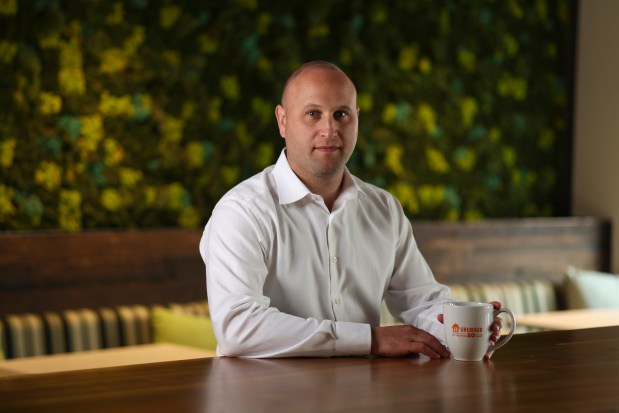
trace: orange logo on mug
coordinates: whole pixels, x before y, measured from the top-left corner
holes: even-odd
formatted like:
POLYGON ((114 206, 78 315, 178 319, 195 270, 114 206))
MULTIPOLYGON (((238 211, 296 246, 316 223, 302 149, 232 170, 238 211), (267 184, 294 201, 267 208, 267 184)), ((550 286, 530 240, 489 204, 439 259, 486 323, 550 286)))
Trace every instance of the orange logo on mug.
POLYGON ((480 327, 462 327, 455 323, 452 326, 452 335, 460 337, 481 337, 484 330, 480 327))

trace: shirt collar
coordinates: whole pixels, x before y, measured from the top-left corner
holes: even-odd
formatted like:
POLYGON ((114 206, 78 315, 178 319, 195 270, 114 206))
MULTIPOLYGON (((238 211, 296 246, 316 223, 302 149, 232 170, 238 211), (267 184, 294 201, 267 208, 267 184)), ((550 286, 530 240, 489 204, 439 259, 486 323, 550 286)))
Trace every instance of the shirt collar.
MULTIPOLYGON (((289 164, 285 153, 285 149, 283 149, 277 161, 273 170, 280 205, 293 203, 312 193, 303 183, 293 171, 289 164)), ((364 193, 346 167, 344 175, 343 188, 336 203, 342 202, 350 199, 357 198, 359 193, 364 193)))

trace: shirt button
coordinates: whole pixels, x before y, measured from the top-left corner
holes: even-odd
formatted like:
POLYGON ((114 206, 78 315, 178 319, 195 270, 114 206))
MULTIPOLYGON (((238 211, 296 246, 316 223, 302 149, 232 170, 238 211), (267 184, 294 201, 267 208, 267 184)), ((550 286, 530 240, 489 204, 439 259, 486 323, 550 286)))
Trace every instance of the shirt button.
POLYGON ((337 263, 338 262, 338 258, 339 257, 335 256, 331 258, 331 260, 333 263, 337 263))
POLYGON ((340 298, 336 298, 335 300, 335 304, 339 305, 341 302, 340 298))

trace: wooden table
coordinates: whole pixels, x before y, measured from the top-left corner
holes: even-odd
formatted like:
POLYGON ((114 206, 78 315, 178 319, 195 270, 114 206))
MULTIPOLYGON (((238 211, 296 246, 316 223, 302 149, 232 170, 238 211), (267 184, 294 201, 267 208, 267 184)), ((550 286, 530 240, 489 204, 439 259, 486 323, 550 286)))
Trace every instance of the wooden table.
POLYGON ((287 412, 593 412, 617 412, 619 408, 619 327, 547 332, 517 335, 488 362, 461 362, 450 360, 430 360, 424 357, 394 359, 380 358, 343 358, 252 360, 220 358, 202 359, 72 372, 0 378, 0 412, 92 413, 227 412, 287 412))
POLYGON ((525 314, 518 316, 517 321, 518 325, 554 330, 564 330, 588 328, 612 326, 619 326, 619 308, 614 309, 588 309, 568 310, 554 311, 550 312, 525 314))
POLYGON ((159 362, 193 359, 216 356, 213 351, 166 343, 148 344, 70 353, 12 359, 0 361, 0 376, 23 374, 36 374, 121 366, 159 362))

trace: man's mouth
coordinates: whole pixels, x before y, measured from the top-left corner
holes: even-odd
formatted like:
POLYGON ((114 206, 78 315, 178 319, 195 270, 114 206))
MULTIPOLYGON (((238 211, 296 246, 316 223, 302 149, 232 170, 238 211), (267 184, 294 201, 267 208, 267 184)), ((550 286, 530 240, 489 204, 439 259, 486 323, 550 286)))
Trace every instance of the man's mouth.
POLYGON ((321 152, 335 152, 341 149, 339 146, 334 146, 327 145, 323 146, 319 146, 315 147, 315 150, 317 150, 321 152))

